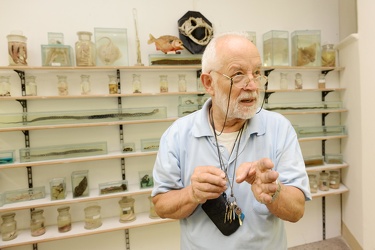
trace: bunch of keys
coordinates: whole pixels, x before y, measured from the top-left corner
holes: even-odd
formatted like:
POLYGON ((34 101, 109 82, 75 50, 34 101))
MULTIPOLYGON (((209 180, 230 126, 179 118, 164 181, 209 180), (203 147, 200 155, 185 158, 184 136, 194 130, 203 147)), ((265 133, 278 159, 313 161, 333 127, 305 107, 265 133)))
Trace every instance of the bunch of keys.
POLYGON ((237 219, 238 219, 240 226, 241 226, 245 217, 245 216, 242 212, 241 208, 237 205, 236 200, 237 199, 233 196, 232 196, 227 199, 225 216, 224 217, 224 223, 228 223, 227 222, 231 223, 237 219))

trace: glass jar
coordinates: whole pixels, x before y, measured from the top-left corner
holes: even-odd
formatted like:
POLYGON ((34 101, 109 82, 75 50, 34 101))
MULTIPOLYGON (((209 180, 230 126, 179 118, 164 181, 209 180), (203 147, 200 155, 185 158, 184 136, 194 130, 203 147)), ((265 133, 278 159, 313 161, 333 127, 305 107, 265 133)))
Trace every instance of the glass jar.
POLYGON ((333 189, 338 189, 340 186, 340 171, 338 170, 333 170, 331 171, 330 172, 330 176, 329 187, 333 189))
POLYGON ((109 94, 118 94, 118 87, 116 75, 108 75, 109 79, 109 86, 108 84, 109 90, 109 94))
POLYGON ((160 75, 160 92, 168 92, 168 82, 167 75, 160 75))
POLYGON ((2 240, 4 241, 8 241, 16 238, 17 236, 17 223, 14 218, 15 218, 15 213, 7 213, 0 216, 2 217, 1 232, 2 240))
POLYGON ((179 92, 186 92, 187 90, 186 81, 185 76, 186 78, 185 74, 179 74, 178 77, 179 77, 178 86, 179 92))
POLYGON ((36 96, 37 94, 37 85, 35 79, 37 78, 34 76, 26 76, 26 81, 25 88, 26 96, 36 96))
POLYGON ((321 65, 324 67, 335 67, 336 63, 336 52, 333 44, 326 44, 322 46, 321 61, 321 65))
POLYGON ((10 66, 19 65, 27 66, 27 38, 23 35, 22 31, 13 31, 12 33, 7 36, 8 43, 9 63, 10 66))
POLYGON ((312 193, 317 193, 318 189, 318 183, 317 176, 314 174, 310 174, 308 175, 309 179, 310 191, 312 193))
POLYGON ((303 84, 302 75, 300 73, 296 73, 295 78, 295 89, 301 89, 303 88, 303 84))
POLYGON ((201 91, 203 92, 205 91, 205 87, 203 85, 200 77, 202 72, 201 70, 198 70, 196 74, 196 75, 197 91, 201 91))
POLYGON ((95 66, 96 64, 96 50, 95 45, 91 40, 92 32, 81 31, 77 33, 79 41, 78 40, 75 44, 76 60, 76 65, 79 66, 95 66))
POLYGON ((318 88, 321 89, 325 89, 326 87, 326 83, 325 74, 321 74, 319 75, 318 84, 318 88))
POLYGON ((133 88, 133 93, 142 93, 141 87, 141 83, 140 76, 139 74, 133 74, 133 80, 132 84, 133 88))
POLYGON ((81 75, 81 85, 80 83, 81 90, 81 94, 84 95, 89 94, 91 90, 90 76, 88 75, 81 75))
POLYGON ((0 96, 11 96, 10 91, 11 88, 9 80, 10 78, 10 76, 0 76, 0 96))
POLYGON ((61 177, 62 178, 53 178, 50 182, 50 186, 51 200, 60 200, 65 199, 66 195, 66 185, 65 178, 61 177))
POLYGON ((38 236, 42 235, 46 232, 45 223, 45 219, 43 215, 44 210, 40 209, 37 209, 31 212, 31 220, 30 224, 31 236, 38 236))
POLYGON ((329 174, 326 172, 322 172, 320 173, 319 184, 319 190, 324 191, 328 191, 329 189, 329 174))
POLYGON ((119 201, 120 209, 120 222, 123 223, 134 221, 136 218, 136 216, 134 210, 134 204, 135 200, 132 198, 124 197, 119 201))
POLYGON ((280 73, 280 89, 288 89, 288 84, 287 75, 289 74, 285 73, 280 73))
POLYGON ((150 203, 150 207, 149 218, 153 219, 160 218, 156 212, 155 209, 153 201, 152 203, 152 198, 150 195, 148 198, 150 203))
POLYGON ((58 230, 60 233, 67 232, 71 230, 71 216, 69 212, 70 208, 69 206, 65 206, 57 209, 58 213, 57 222, 58 230))
POLYGON ((99 227, 102 225, 101 216, 100 212, 101 208, 99 205, 91 205, 93 206, 89 206, 84 209, 85 217, 85 224, 84 228, 87 229, 94 229, 99 227))
POLYGON ((67 94, 69 93, 68 89, 67 76, 63 75, 57 75, 58 81, 58 95, 63 96, 69 95, 67 94))

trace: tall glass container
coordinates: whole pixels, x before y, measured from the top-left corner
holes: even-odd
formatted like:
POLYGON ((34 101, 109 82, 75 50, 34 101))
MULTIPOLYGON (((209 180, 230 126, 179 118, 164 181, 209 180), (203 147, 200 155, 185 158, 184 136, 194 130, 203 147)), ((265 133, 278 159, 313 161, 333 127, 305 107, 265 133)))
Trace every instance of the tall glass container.
POLYGON ((95 66, 96 64, 96 50, 95 45, 91 40, 92 33, 91 32, 83 31, 79 31, 81 32, 77 32, 78 38, 79 40, 75 43, 76 61, 76 65, 79 66, 95 66))
POLYGON ((321 59, 321 66, 326 67, 335 67, 336 65, 336 52, 333 44, 326 44, 322 46, 321 59))
POLYGON ((268 32, 263 35, 263 62, 264 66, 289 66, 289 32, 287 31, 273 30, 268 32))
POLYGON ((150 207, 149 217, 152 219, 160 218, 156 212, 155 209, 154 205, 152 201, 152 197, 150 196, 147 198, 149 199, 150 207))
POLYGON ((63 96, 65 96, 69 94, 68 84, 67 80, 67 76, 63 75, 57 75, 58 81, 58 95, 63 96))
POLYGON ((61 207, 56 210, 58 210, 58 214, 57 221, 58 230, 60 233, 67 232, 71 230, 71 216, 69 212, 70 208, 69 206, 64 206, 66 207, 61 207))
POLYGON ((44 210, 40 209, 37 209, 31 212, 31 220, 30 225, 31 235, 34 236, 38 236, 42 235, 46 232, 45 223, 45 219, 43 215, 44 210))
POLYGON ((100 227, 102 224, 101 216, 100 212, 101 208, 99 205, 92 205, 94 206, 89 206, 84 209, 85 217, 85 224, 84 228, 87 229, 94 229, 100 227))
POLYGON ((179 79, 178 84, 178 88, 179 92, 185 92, 187 91, 186 80, 186 75, 184 74, 180 74, 178 75, 179 79))
POLYGON ((2 240, 4 241, 8 241, 16 238, 17 236, 17 223, 15 220, 15 213, 7 213, 0 216, 2 217, 1 232, 2 240))
POLYGON ((285 73, 280 73, 280 89, 288 89, 288 82, 287 75, 289 74, 285 73))
POLYGON ((132 83, 133 89, 133 93, 142 93, 141 83, 140 76, 139 74, 133 74, 133 79, 132 83))
POLYGON ((81 83, 80 85, 81 89, 81 93, 82 95, 86 95, 90 93, 91 91, 90 75, 81 75, 81 83))
POLYGON ((317 193, 318 189, 318 182, 317 175, 315 174, 310 174, 308 175, 309 179, 310 191, 312 193, 317 193))
POLYGON ((160 92, 168 92, 168 82, 167 75, 160 75, 160 92))
POLYGON ((322 191, 328 191, 329 189, 329 173, 325 172, 321 172, 320 174, 319 183, 319 189, 322 191))
POLYGON ((325 89, 326 87, 326 83, 325 74, 321 74, 319 75, 318 84, 318 88, 321 89, 325 89))
POLYGON ((109 94, 118 94, 118 88, 117 79, 116 75, 108 75, 109 79, 109 85, 108 83, 109 90, 109 94))
POLYGON ((291 34, 292 54, 292 66, 320 66, 321 64, 321 34, 320 30, 301 30, 299 31, 295 31, 291 34))
POLYGON ((51 180, 50 181, 50 186, 51 200, 61 200, 66 198, 66 182, 64 177, 60 177, 58 178, 54 178, 51 180))
POLYGON ((11 96, 10 89, 11 89, 10 82, 9 83, 10 76, 0 76, 0 96, 11 96))
POLYGON ((37 90, 36 77, 34 76, 26 76, 26 78, 25 91, 27 96, 36 96, 37 94, 37 90))
POLYGON ((333 189, 338 189, 340 186, 340 182, 341 180, 340 175, 340 171, 338 170, 331 170, 330 172, 330 176, 329 187, 333 189))
POLYGON ((16 65, 20 65, 27 66, 27 39, 23 34, 21 31, 13 31, 12 33, 7 36, 8 43, 9 63, 10 66, 16 65))
POLYGON ((124 197, 119 201, 120 211, 120 222, 123 223, 134 221, 136 218, 136 216, 134 210, 134 204, 135 200, 132 198, 124 197))
POLYGON ((303 82, 302 75, 300 73, 296 73, 295 76, 295 89, 302 89, 303 87, 303 82))

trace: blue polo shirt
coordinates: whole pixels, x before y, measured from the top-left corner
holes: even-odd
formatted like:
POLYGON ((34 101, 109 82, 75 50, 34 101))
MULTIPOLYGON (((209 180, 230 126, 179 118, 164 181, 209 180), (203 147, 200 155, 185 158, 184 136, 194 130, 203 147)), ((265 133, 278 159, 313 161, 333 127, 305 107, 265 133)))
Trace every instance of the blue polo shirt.
MULTIPOLYGON (((256 200, 251 190, 251 185, 246 182, 238 184, 234 181, 234 194, 237 203, 245 215, 243 224, 236 232, 229 236, 224 236, 216 227, 200 206, 188 217, 180 220, 181 232, 181 250, 187 250, 219 249, 234 250, 287 249, 286 235, 283 221, 270 213, 266 206, 256 200)), ((159 150, 153 170, 154 186, 152 196, 172 190, 178 190, 190 185, 190 179, 195 167, 209 165, 220 167, 214 135, 208 121, 208 114, 211 103, 209 99, 200 110, 177 120, 167 129, 161 138, 159 150)), ((283 116, 278 113, 262 110, 247 122, 241 138, 236 167, 235 165, 236 152, 231 155, 224 146, 219 145, 224 163, 228 168, 228 175, 232 180, 234 169, 242 163, 256 161, 262 158, 270 158, 275 165, 274 169, 279 173, 279 179, 283 184, 298 187, 304 194, 306 200, 311 200, 311 195, 309 189, 309 183, 301 151, 295 131, 290 122, 283 116)), ((230 194, 229 187, 226 195, 230 194)))

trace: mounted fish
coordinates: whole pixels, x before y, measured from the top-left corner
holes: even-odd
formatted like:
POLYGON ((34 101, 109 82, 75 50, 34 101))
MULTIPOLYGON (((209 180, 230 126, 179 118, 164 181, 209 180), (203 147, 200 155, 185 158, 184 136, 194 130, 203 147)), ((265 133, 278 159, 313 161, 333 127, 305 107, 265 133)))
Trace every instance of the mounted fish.
POLYGON ((166 35, 156 38, 151 34, 150 35, 149 34, 150 38, 148 41, 148 45, 149 44, 155 43, 156 49, 161 51, 165 53, 166 54, 179 54, 179 50, 183 50, 184 48, 182 41, 177 37, 176 36, 166 35))

